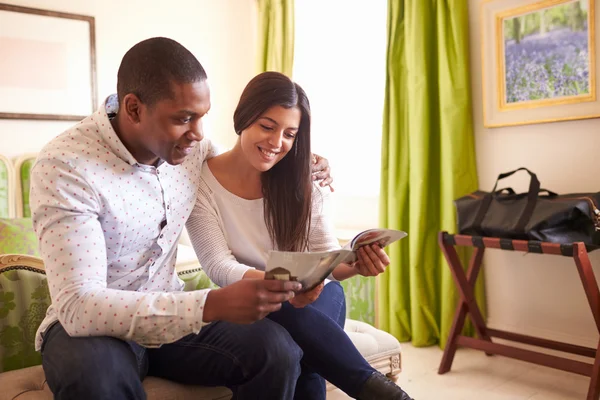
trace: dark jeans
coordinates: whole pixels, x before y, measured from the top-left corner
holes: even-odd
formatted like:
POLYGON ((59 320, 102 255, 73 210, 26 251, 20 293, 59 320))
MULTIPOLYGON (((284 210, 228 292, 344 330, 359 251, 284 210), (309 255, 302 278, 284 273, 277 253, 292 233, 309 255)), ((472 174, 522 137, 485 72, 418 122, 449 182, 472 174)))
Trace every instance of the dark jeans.
POLYGON ((106 399, 146 399, 141 381, 148 375, 188 384, 229 387, 234 392, 234 399, 269 399, 278 400, 293 399, 298 382, 298 399, 319 399, 323 382, 316 373, 325 378, 352 396, 356 395, 373 370, 356 349, 340 326, 343 316, 339 301, 340 288, 338 283, 328 283, 321 295, 322 301, 299 310, 286 303, 281 310, 260 321, 247 325, 239 325, 221 321, 204 326, 198 335, 193 334, 156 349, 147 349, 135 343, 109 337, 70 337, 58 322, 46 332, 42 349, 43 366, 49 386, 56 399, 106 399), (330 312, 336 321, 325 314, 330 312))
POLYGON ((339 283, 331 282, 326 285, 318 299, 310 305, 304 308, 296 309, 288 303, 284 303, 281 310, 271 314, 267 317, 285 327, 299 347, 303 350, 304 356, 301 362, 302 371, 297 383, 294 399, 301 400, 305 399, 320 400, 326 398, 326 379, 350 395, 355 397, 365 381, 374 371, 371 366, 367 363, 343 330, 346 313, 346 306, 343 289, 339 283))

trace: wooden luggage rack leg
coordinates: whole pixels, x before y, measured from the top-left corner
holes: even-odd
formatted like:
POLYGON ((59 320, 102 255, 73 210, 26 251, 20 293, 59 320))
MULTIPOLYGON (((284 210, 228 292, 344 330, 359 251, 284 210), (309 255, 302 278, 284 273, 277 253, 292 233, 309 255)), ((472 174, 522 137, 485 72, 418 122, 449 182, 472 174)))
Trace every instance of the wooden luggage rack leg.
MULTIPOLYGON (((573 257, 579 273, 587 299, 595 321, 597 328, 600 334, 600 293, 588 254, 586 247, 583 243, 575 243, 573 247, 573 257)), ((587 399, 592 400, 596 400, 600 398, 600 340, 596 350, 595 359, 591 373, 591 380, 588 392, 587 399)))
POLYGON ((597 348, 591 348, 524 335, 516 333, 488 328, 474 297, 474 286, 481 267, 482 257, 486 247, 500 249, 568 256, 574 259, 597 327, 600 334, 600 292, 593 271, 585 244, 562 245, 554 243, 467 236, 463 235, 451 235, 446 232, 441 232, 438 239, 439 244, 451 270, 452 275, 459 291, 460 297, 448 339, 439 368, 438 373, 443 374, 450 370, 458 345, 483 351, 487 354, 497 354, 586 376, 591 378, 586 400, 600 400, 600 340, 597 348), (595 359, 592 364, 493 342, 491 338, 498 338, 506 340, 588 357, 595 359), (476 247, 466 275, 455 248, 456 245, 476 247), (477 333, 477 339, 461 335, 467 315, 471 317, 477 333))
POLYGON ((477 333, 480 338, 489 342, 491 341, 487 333, 487 329, 482 315, 475 300, 473 289, 479 273, 485 248, 475 248, 470 260, 466 277, 463 268, 454 246, 443 244, 440 234, 440 244, 445 257, 451 268, 452 275, 459 289, 460 297, 451 328, 438 373, 442 374, 450 370, 458 344, 458 340, 465 322, 468 313, 471 317, 477 333))

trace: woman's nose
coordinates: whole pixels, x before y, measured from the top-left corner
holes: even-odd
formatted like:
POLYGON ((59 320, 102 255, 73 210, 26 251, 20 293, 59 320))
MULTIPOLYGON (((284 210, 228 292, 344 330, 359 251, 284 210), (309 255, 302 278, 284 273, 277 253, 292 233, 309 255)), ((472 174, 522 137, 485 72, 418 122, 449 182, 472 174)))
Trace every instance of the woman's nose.
POLYGON ((279 148, 280 146, 281 148, 283 137, 283 133, 282 131, 280 132, 276 132, 271 135, 269 139, 269 143, 275 147, 279 148))

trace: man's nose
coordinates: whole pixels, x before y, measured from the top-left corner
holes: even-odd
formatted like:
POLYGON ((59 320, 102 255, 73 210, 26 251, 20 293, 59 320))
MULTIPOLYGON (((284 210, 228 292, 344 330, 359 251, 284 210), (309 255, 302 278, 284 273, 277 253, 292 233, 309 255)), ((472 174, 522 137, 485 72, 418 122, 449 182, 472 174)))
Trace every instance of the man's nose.
POLYGON ((202 121, 201 119, 198 119, 197 123, 193 124, 192 125, 190 131, 190 140, 199 141, 203 140, 204 136, 203 126, 202 121))

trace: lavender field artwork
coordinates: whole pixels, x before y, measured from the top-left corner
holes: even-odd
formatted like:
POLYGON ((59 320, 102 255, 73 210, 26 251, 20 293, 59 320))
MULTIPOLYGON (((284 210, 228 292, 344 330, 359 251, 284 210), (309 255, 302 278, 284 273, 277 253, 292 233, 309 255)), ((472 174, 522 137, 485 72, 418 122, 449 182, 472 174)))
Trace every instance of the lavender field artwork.
POLYGON ((529 13, 503 19, 505 74, 504 78, 505 88, 505 102, 509 104, 590 94, 590 68, 588 42, 588 0, 577 0, 545 8, 529 13))

